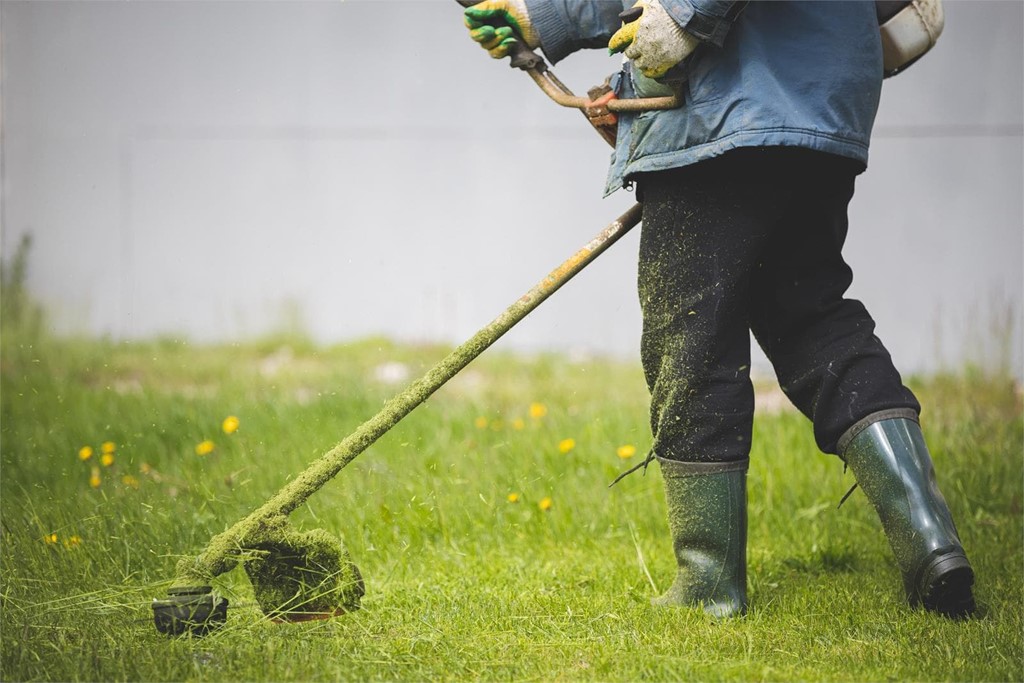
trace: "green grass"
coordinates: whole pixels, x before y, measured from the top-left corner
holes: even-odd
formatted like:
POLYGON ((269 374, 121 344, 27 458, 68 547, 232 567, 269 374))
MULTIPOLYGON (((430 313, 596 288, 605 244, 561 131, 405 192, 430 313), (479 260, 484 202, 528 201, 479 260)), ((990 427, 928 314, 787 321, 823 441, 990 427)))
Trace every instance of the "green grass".
POLYGON ((758 415, 750 476, 749 580, 751 611, 744 619, 718 623, 697 612, 653 610, 647 601, 670 583, 674 571, 658 468, 606 488, 618 473, 641 460, 649 444, 646 390, 637 364, 489 352, 402 422, 292 516, 300 529, 323 528, 341 534, 368 581, 363 610, 339 619, 277 626, 261 617, 241 569, 219 577, 217 588, 232 600, 227 627, 204 639, 168 639, 154 632, 149 601, 164 594, 178 558, 201 550, 211 536, 245 515, 404 387, 376 380, 374 370, 387 361, 407 364, 414 378, 443 355, 446 349, 402 347, 378 340, 328 348, 285 338, 238 346, 194 347, 168 340, 123 344, 100 340, 54 340, 8 327, 1 341, 0 620, 1 680, 577 680, 1021 680, 1024 675, 1024 554, 1022 550, 1022 424, 1020 395, 1012 382, 970 374, 913 381, 925 407, 924 426, 943 486, 978 574, 981 617, 960 624, 906 608, 896 568, 872 509, 858 492, 838 512, 835 505, 853 482, 837 459, 817 453, 806 419, 792 412, 758 415), (115 460, 96 489, 88 483, 103 441, 116 443, 115 460), (194 446, 207 438, 217 445, 211 454, 198 457, 194 446), (241 428, 226 436, 220 421, 238 415, 241 428), (634 444, 638 455, 621 460, 615 450, 634 444), (546 416, 530 417, 530 403, 544 404, 546 416), (97 452, 85 463, 77 455, 85 444, 97 452), (569 437, 576 447, 562 454, 558 443, 569 437))

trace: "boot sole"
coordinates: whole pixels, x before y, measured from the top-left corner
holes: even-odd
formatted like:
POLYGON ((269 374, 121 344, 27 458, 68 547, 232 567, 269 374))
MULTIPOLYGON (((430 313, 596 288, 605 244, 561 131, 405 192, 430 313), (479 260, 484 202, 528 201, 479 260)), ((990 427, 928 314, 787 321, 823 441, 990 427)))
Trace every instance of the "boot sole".
POLYGON ((921 603, 926 610, 933 611, 947 617, 957 619, 966 618, 973 614, 976 608, 972 587, 974 580, 974 573, 967 558, 959 553, 935 557, 924 572, 920 591, 921 603))

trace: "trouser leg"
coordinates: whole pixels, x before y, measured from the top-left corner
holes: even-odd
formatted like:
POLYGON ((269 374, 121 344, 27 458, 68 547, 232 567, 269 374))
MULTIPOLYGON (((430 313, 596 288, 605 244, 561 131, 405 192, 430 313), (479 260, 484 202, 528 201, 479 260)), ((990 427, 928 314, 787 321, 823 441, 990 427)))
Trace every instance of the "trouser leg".
POLYGON ((749 378, 749 341, 747 305, 750 274, 774 222, 791 194, 784 184, 760 177, 744 155, 735 154, 681 169, 643 175, 639 181, 644 210, 639 255, 639 290, 643 321, 641 358, 651 395, 651 422, 655 454, 665 459, 683 461, 735 461, 745 459, 749 451, 753 409, 753 392, 749 378))
POLYGON ((821 451, 836 454, 838 440, 845 431, 866 416, 889 410, 906 417, 915 417, 921 408, 911 391, 904 386, 887 350, 875 334, 875 323, 862 303, 844 296, 852 281, 852 272, 841 253, 848 229, 847 206, 854 192, 854 169, 842 158, 806 152, 789 154, 781 167, 799 192, 780 218, 751 277, 749 308, 751 329, 775 369, 781 387, 794 405, 813 421, 816 440, 821 451))

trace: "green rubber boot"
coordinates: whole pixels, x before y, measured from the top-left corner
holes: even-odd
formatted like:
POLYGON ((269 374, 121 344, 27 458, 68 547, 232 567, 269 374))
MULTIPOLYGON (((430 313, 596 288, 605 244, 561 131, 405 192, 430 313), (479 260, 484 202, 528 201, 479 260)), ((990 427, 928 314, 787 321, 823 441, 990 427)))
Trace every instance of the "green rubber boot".
POLYGON ((840 455, 853 472, 859 485, 877 512, 903 577, 904 586, 909 603, 954 618, 968 617, 975 609, 972 588, 974 574, 963 548, 947 505, 937 485, 931 458, 915 415, 892 417, 893 411, 870 416, 850 429, 840 442, 840 455))
POLYGON ((747 534, 746 489, 746 473, 749 460, 721 463, 689 463, 658 458, 664 478, 668 510, 668 518, 678 569, 675 581, 665 594, 651 600, 654 606, 701 607, 714 617, 730 617, 744 614, 747 606, 746 581, 746 538, 747 534))

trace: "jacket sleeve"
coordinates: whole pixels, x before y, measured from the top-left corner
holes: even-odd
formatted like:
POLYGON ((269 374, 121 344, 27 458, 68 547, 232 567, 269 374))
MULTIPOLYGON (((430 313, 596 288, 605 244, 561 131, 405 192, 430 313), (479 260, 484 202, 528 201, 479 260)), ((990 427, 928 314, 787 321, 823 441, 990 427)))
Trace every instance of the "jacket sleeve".
POLYGON ((661 0, 661 3, 669 14, 687 31, 697 37, 721 47, 733 23, 748 2, 729 0, 661 0))
POLYGON ((525 0, 531 22, 540 37, 542 49, 550 62, 556 63, 571 53, 581 49, 606 47, 611 35, 622 25, 618 15, 625 8, 622 0, 525 0))

